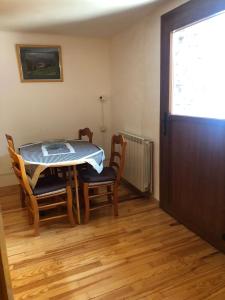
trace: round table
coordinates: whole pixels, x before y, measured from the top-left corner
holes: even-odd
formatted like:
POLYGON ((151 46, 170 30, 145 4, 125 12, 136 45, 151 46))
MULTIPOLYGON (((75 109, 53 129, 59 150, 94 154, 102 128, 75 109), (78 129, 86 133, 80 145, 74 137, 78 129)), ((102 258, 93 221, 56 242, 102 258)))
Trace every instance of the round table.
MULTIPOLYGON (((78 223, 80 223, 79 197, 78 193, 78 189, 77 174, 76 165, 87 163, 93 166, 96 171, 100 173, 103 168, 103 162, 105 158, 104 150, 96 145, 90 143, 85 141, 79 140, 52 140, 22 145, 19 149, 21 155, 26 165, 30 165, 29 180, 32 187, 34 188, 36 184, 41 173, 44 170, 49 167, 57 167, 68 166, 69 174, 71 174, 70 168, 72 165, 73 171, 73 175, 75 188, 76 198, 76 205, 77 211, 78 223)), ((71 181, 72 176, 69 176, 71 181)))

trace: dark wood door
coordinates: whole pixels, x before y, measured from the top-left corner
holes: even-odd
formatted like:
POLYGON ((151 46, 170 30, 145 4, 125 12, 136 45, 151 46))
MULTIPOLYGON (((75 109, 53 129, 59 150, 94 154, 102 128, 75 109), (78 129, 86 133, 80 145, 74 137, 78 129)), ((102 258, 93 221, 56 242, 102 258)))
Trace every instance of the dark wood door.
POLYGON ((193 0, 167 14, 162 16, 161 49, 161 112, 160 153, 160 204, 162 208, 188 227, 219 249, 225 252, 225 120, 221 120, 205 118, 182 116, 172 114, 169 109, 170 105, 169 101, 170 97, 170 57, 171 53, 170 44, 171 32, 177 29, 217 13, 225 9, 225 2, 218 0, 210 1, 204 0, 193 0))

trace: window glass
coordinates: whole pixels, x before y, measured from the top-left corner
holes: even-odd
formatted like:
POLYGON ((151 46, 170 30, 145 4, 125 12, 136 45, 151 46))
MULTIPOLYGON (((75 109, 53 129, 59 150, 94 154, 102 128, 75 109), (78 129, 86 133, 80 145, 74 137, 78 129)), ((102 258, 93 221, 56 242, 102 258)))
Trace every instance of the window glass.
POLYGON ((171 57, 172 75, 171 105, 170 106, 171 114, 178 115, 202 117, 212 118, 225 119, 225 12, 182 29, 177 30, 172 33, 172 53, 171 57))

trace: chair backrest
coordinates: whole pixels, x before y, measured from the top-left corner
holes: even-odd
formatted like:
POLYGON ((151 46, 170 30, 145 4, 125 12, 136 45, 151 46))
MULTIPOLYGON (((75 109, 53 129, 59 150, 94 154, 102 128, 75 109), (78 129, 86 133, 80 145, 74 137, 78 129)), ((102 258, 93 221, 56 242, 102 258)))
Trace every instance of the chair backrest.
POLYGON ((32 190, 29 183, 26 172, 24 162, 21 156, 14 151, 11 147, 8 147, 9 154, 11 158, 12 162, 12 166, 15 174, 24 190, 28 195, 32 195, 32 190))
POLYGON ((111 145, 111 153, 109 166, 111 167, 115 167, 117 170, 117 176, 116 181, 119 182, 123 173, 124 169, 125 159, 125 155, 126 145, 127 143, 122 135, 114 135, 112 136, 111 145), (118 147, 121 149, 116 149, 118 147))
POLYGON ((15 152, 15 147, 14 143, 13 138, 11 135, 7 134, 5 134, 7 142, 9 147, 13 149, 15 152))
POLYGON ((83 129, 79 129, 78 133, 79 139, 80 140, 81 140, 83 136, 87 136, 88 137, 88 141, 91 143, 92 143, 93 133, 89 128, 85 128, 83 129))

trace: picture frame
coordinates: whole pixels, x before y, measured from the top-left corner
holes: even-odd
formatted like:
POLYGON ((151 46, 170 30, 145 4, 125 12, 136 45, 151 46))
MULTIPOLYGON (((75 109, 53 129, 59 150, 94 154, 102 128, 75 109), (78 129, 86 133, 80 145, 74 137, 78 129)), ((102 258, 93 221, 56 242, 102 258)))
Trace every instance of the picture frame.
POLYGON ((16 44, 16 49, 19 71, 21 82, 63 82, 62 55, 61 46, 51 45, 34 45, 16 44))

